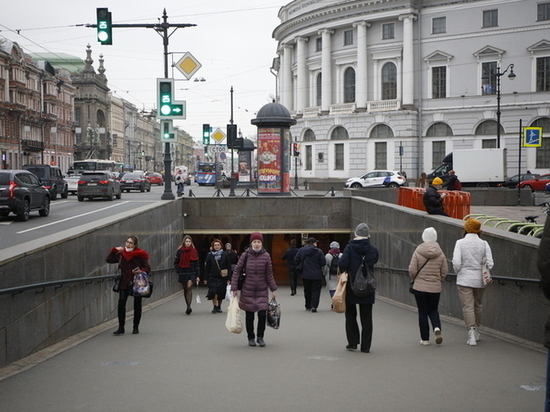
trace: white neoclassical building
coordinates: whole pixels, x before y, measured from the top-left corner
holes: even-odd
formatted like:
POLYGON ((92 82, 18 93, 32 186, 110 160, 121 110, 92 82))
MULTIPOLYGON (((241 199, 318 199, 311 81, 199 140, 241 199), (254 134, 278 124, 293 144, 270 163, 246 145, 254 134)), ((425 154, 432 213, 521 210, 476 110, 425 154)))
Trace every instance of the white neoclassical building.
POLYGON ((541 173, 550 173, 550 0, 417 0, 294 0, 279 10, 280 25, 274 29, 273 36, 278 42, 277 55, 272 68, 277 74, 277 98, 298 121, 290 130, 300 146, 300 177, 310 179, 343 179, 371 169, 402 169, 411 178, 438 165, 446 154, 458 149, 503 147, 508 149, 508 175, 516 174, 519 168, 541 173), (520 119, 523 126, 543 127, 546 133, 542 148, 522 148, 520 165, 520 119), (500 134, 497 129, 500 105, 500 134))

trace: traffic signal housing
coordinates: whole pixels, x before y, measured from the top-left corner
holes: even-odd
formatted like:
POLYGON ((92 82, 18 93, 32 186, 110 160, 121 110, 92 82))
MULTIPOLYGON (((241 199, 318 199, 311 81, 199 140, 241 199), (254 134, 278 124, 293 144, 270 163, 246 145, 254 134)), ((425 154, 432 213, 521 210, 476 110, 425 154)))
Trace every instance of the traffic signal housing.
POLYGON ((210 143, 210 137, 211 129, 209 124, 203 124, 203 130, 202 137, 204 146, 205 145, 209 145, 210 143))
POLYGON ((184 118, 185 116, 184 101, 175 101, 174 96, 173 79, 163 78, 159 78, 157 81, 158 105, 158 115, 160 119, 184 118))
POLYGON ((108 11, 108 8, 96 8, 97 22, 97 38, 100 43, 104 45, 112 45, 112 23, 111 12, 108 11))
POLYGON ((293 156, 299 156, 300 154, 300 148, 298 143, 293 143, 293 156))
POLYGON ((237 125, 233 124, 227 124, 227 144, 228 148, 232 149, 235 148, 235 145, 237 137, 237 125))
POLYGON ((175 133, 173 129, 172 120, 161 120, 161 141, 166 142, 176 142, 175 133))

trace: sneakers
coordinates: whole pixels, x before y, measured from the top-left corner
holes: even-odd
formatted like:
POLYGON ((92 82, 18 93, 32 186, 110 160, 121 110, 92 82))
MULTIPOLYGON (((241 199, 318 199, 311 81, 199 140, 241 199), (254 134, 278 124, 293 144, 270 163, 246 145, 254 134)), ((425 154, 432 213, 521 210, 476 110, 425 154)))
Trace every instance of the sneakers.
POLYGON ((258 345, 261 347, 265 347, 266 345, 265 340, 264 342, 263 338, 258 337, 257 340, 258 345))
POLYGON ((248 341, 248 345, 254 347, 256 346, 256 343, 254 339, 249 339, 248 341))
POLYGON ((474 334, 476 342, 480 341, 481 339, 480 334, 477 328, 473 329, 475 330, 474 334))
POLYGON ((430 344, 430 342, 426 340, 421 340, 420 343, 420 345, 427 346, 431 345, 430 344))
POLYGON ((438 345, 442 343, 443 341, 442 334, 440 328, 436 327, 434 330, 435 336, 436 337, 435 341, 438 345))
POLYGON ((467 344, 471 346, 476 346, 477 344, 475 334, 476 330, 473 327, 468 329, 468 337, 467 344))
POLYGON ((355 351, 357 349, 357 345, 348 344, 346 347, 347 350, 350 351, 355 351))

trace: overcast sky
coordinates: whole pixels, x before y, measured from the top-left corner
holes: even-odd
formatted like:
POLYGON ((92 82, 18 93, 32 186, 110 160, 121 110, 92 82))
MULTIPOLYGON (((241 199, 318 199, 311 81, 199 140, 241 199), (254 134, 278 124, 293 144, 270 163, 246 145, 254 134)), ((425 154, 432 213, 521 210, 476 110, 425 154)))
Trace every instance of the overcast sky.
POLYGON ((100 45, 96 38, 96 29, 76 26, 80 24, 96 24, 96 7, 108 7, 114 23, 156 23, 162 18, 163 8, 167 11, 169 23, 190 23, 198 26, 178 29, 170 37, 169 52, 174 54, 169 57, 169 64, 177 62, 184 52, 189 52, 203 65, 194 77, 205 78, 204 82, 187 81, 179 71, 171 68, 169 77, 176 78, 177 99, 187 101, 187 119, 174 122, 198 140, 202 133, 202 123, 209 123, 213 128, 220 127, 224 132, 231 115, 230 89, 233 85, 233 119, 246 138, 255 135, 256 127, 249 124, 258 110, 275 96, 275 77, 269 71, 276 52, 276 43, 271 34, 279 23, 278 10, 291 1, 283 0, 189 0, 185 1, 167 0, 157 3, 141 0, 113 0, 95 4, 71 0, 31 0, 26 2, 3 1, 0 19, 0 38, 17 42, 28 53, 40 52, 67 53, 85 59, 87 43, 92 46, 94 65, 97 71, 99 55, 103 53, 109 86, 115 95, 130 101, 140 109, 156 108, 156 78, 164 77, 163 50, 162 37, 152 29, 138 28, 113 28, 113 46, 100 45))

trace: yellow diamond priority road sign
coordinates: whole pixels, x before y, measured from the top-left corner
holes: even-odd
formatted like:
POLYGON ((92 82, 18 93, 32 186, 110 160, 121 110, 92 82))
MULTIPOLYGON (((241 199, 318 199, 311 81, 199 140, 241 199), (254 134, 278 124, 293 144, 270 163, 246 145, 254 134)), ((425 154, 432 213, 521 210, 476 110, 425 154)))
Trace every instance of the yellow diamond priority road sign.
POLYGON ((211 136, 211 137, 219 143, 225 139, 226 135, 220 128, 217 128, 211 136))
POLYGON ((202 66, 200 62, 196 59, 194 57, 191 53, 187 52, 183 56, 175 65, 176 68, 189 80, 202 66))

